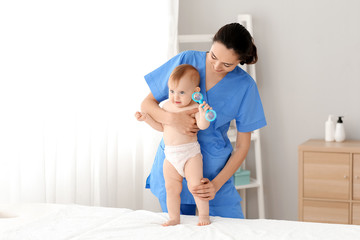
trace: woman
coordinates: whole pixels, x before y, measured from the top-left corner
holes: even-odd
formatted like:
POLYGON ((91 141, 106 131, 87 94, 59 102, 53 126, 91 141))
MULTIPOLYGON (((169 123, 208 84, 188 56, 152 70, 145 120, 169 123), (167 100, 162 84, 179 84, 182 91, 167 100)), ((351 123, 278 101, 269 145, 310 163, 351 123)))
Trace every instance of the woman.
MULTIPOLYGON (((203 175, 202 184, 189 190, 185 179, 183 183, 183 189, 181 195, 181 214, 194 215, 196 211, 196 206, 192 194, 202 199, 210 201, 210 216, 216 216, 238 218, 244 218, 240 203, 241 199, 234 186, 232 177, 244 160, 250 146, 251 132, 266 125, 266 121, 256 83, 251 76, 241 69, 237 64, 254 64, 257 60, 257 51, 250 34, 243 26, 237 23, 232 23, 224 26, 215 34, 210 52, 188 51, 182 52, 157 69, 145 76, 151 92, 143 101, 141 107, 142 111, 148 113, 158 122, 176 127, 178 131, 190 135, 198 134, 198 139, 203 157, 203 175), (193 115, 197 110, 191 110, 180 113, 169 113, 159 107, 159 103, 168 98, 167 82, 173 69, 180 64, 190 64, 197 68, 200 74, 200 88, 205 100, 217 113, 217 117, 206 130, 198 131, 193 115), (226 134, 232 119, 236 119, 237 137, 235 149, 234 150, 226 134)), ((159 200, 163 211, 167 213, 166 202, 166 193, 163 175, 164 149, 164 143, 161 141, 146 185, 159 200)))

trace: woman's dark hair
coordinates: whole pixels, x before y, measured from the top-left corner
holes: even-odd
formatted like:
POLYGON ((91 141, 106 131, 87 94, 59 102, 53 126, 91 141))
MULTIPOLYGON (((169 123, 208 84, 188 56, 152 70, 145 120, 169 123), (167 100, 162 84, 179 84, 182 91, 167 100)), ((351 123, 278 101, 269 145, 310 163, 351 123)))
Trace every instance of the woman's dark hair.
POLYGON ((213 42, 219 42, 225 45, 227 49, 232 49, 238 54, 241 65, 245 64, 253 64, 257 62, 258 58, 257 53, 257 49, 255 45, 252 37, 248 31, 245 27, 238 23, 230 23, 220 28, 213 38, 213 42))

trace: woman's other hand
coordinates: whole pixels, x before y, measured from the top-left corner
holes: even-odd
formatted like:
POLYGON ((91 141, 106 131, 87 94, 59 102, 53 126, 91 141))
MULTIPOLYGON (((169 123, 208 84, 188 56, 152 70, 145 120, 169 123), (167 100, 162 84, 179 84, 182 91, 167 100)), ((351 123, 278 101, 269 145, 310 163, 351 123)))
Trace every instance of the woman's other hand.
POLYGON ((216 190, 215 186, 210 180, 206 178, 202 178, 201 180, 201 184, 192 188, 190 191, 193 195, 203 200, 207 200, 208 201, 214 199, 217 191, 216 190))
POLYGON ((198 108, 194 108, 194 109, 183 111, 184 112, 172 113, 172 115, 171 126, 175 128, 181 133, 190 136, 195 136, 199 130, 199 129, 196 123, 196 118, 195 120, 194 114, 198 112, 198 108))

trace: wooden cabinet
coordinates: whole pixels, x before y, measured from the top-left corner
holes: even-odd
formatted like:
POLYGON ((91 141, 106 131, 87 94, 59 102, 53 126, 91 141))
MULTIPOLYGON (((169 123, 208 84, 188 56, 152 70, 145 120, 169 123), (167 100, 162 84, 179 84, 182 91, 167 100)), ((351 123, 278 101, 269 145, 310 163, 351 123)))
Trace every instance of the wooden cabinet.
POLYGON ((360 225, 360 203, 353 203, 352 210, 353 213, 352 218, 352 223, 355 224, 360 225))
POLYGON ((322 201, 312 200, 303 200, 303 219, 300 220, 311 222, 317 222, 338 223, 345 224, 349 223, 349 203, 343 202, 322 201))
POLYGON ((299 199, 298 206, 299 220, 303 221, 333 223, 350 224, 356 224, 360 225, 360 141, 346 141, 341 143, 333 142, 326 142, 322 140, 309 140, 299 146, 298 150, 299 154, 299 199))
POLYGON ((359 200, 360 202, 360 154, 354 154, 353 165, 353 199, 355 200, 359 200))

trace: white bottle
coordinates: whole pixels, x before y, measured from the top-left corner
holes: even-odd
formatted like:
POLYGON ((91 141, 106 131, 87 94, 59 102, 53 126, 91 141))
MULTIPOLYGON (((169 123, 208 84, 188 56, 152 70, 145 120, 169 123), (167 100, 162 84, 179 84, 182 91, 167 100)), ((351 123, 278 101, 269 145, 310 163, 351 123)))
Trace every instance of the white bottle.
POLYGON ((345 130, 344 125, 342 119, 343 116, 339 116, 338 119, 337 124, 336 122, 335 135, 335 141, 338 142, 343 142, 345 139, 345 130))
POLYGON ((330 142, 335 140, 335 124, 333 120, 333 115, 329 115, 328 118, 328 119, 325 123, 325 141, 330 142))

